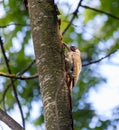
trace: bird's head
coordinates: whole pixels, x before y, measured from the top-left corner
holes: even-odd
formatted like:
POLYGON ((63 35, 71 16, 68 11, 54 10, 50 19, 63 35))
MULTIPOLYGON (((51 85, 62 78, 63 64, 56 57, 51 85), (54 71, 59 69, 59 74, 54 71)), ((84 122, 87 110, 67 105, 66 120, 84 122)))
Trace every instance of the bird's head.
POLYGON ((70 50, 74 52, 78 49, 74 46, 70 46, 70 50))

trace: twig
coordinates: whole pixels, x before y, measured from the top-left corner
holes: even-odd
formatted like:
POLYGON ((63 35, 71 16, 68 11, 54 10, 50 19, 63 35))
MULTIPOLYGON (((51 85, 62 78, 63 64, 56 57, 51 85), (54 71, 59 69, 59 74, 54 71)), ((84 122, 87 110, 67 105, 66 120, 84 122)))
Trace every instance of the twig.
MULTIPOLYGON (((35 62, 35 60, 32 61, 32 62, 21 71, 16 75, 19 76, 23 75, 26 71, 30 69, 30 68, 35 62)), ((2 99, 0 101, 1 103, 3 100, 3 104, 4 106, 5 96, 6 94, 11 85, 11 83, 9 83, 4 90, 2 97, 2 99)), ((13 79, 14 83, 17 79, 13 79)))
POLYGON ((0 28, 5 28, 12 25, 19 26, 26 26, 30 27, 30 25, 28 24, 24 24, 16 23, 12 23, 10 24, 4 25, 0 25, 0 28))
MULTIPOLYGON (((22 109, 20 102, 18 97, 16 88, 14 84, 14 82, 12 78, 10 78, 10 79, 12 86, 14 94, 16 100, 20 111, 23 124, 24 130, 25 128, 25 121, 22 109)), ((0 44, 3 55, 7 69, 9 74, 11 74, 11 70, 8 62, 9 62, 5 53, 5 48, 4 50, 3 42, 0 36, 0 44)))
POLYGON ((69 23, 62 33, 64 36, 64 34, 68 29, 71 25, 76 16, 77 16, 78 10, 80 6, 84 8, 88 9, 101 13, 105 14, 115 19, 119 20, 119 17, 115 16, 112 14, 108 12, 105 12, 105 11, 94 8, 84 5, 82 5, 82 1, 84 0, 80 0, 80 1, 75 11, 74 12, 72 17, 69 23))
POLYGON ((12 74, 0 72, 0 76, 1 76, 14 79, 24 80, 28 80, 33 79, 38 77, 38 74, 36 74, 29 76, 19 76, 12 74))
POLYGON ((118 51, 116 50, 114 50, 114 51, 103 57, 97 60, 93 61, 87 63, 82 65, 83 67, 93 64, 97 63, 110 56, 116 52, 118 51))
POLYGON ((76 9, 74 12, 72 17, 69 23, 62 33, 63 36, 65 33, 71 25, 73 21, 77 15, 79 7, 80 7, 83 0, 80 0, 76 9))
POLYGON ((25 67, 22 71, 18 73, 18 75, 22 75, 23 74, 32 67, 32 66, 35 62, 35 59, 25 67))
POLYGON ((112 14, 101 10, 97 9, 84 5, 80 5, 81 7, 95 11, 101 13, 105 14, 115 19, 119 20, 119 17, 115 16, 112 14))

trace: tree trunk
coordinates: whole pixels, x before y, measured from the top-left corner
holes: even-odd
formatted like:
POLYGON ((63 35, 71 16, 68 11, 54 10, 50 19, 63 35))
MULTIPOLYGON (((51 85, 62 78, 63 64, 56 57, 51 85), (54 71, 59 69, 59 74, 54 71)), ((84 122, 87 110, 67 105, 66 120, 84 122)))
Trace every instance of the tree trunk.
POLYGON ((54 4, 54 0, 29 0, 28 2, 32 31, 32 35, 34 44, 34 48, 36 57, 36 62, 38 70, 39 76, 41 95, 42 93, 42 99, 44 107, 44 113, 46 128, 48 130, 72 130, 72 115, 70 107, 69 93, 68 90, 65 80, 65 72, 64 67, 65 69, 64 58, 64 54, 63 45, 59 43, 61 43, 59 33, 59 26, 57 16, 57 12, 56 7, 54 4))

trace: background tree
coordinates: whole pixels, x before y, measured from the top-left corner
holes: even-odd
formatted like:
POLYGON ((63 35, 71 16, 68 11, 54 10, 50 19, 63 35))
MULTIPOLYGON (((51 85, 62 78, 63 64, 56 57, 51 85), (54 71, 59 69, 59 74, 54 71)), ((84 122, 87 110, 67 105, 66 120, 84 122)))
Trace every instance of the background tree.
MULTIPOLYGON (((119 3, 118 0, 111 0, 107 2, 102 0, 98 1, 92 1, 84 0, 81 4, 77 3, 81 1, 75 2, 72 6, 66 1, 61 2, 56 0, 56 2, 61 10, 61 16, 62 22, 61 29, 63 32, 63 41, 69 44, 76 45, 81 50, 82 54, 83 67, 79 82, 74 90, 72 95, 73 99, 73 114, 75 126, 75 130, 82 129, 96 129, 94 130, 103 129, 109 129, 110 127, 113 129, 117 129, 118 125, 118 107, 112 111, 113 118, 109 119, 100 117, 93 108, 87 101, 89 94, 90 90, 93 89, 99 90, 97 89, 102 86, 105 81, 106 83, 106 77, 103 77, 101 73, 99 68, 104 57, 111 57, 111 55, 114 51, 113 57, 119 53, 117 51, 119 47, 118 40, 118 32, 119 24, 118 7, 119 3)), ((26 79, 24 80, 17 80, 12 78, 12 81, 8 78, 2 76, 0 80, 1 82, 0 88, 1 108, 4 108, 7 112, 15 109, 18 103, 14 97, 13 90, 11 86, 12 82, 14 82, 21 105, 26 122, 30 122, 34 123, 35 127, 39 126, 43 129, 44 122, 43 113, 43 108, 39 105, 39 115, 33 118, 31 113, 33 110, 37 102, 41 102, 40 92, 37 78, 35 78, 28 80, 28 77, 37 73, 36 67, 34 63, 34 55, 32 42, 31 38, 31 34, 30 21, 28 15, 28 13, 25 9, 22 1, 15 1, 17 0, 8 1, 4 0, 4 2, 1 2, 0 5, 2 12, 0 16, 1 18, 0 22, 1 32, 1 36, 5 51, 6 59, 9 64, 10 73, 17 75, 19 79, 26 79), (23 73, 26 77, 22 78, 23 73)), ((8 68, 5 64, 4 57, 1 50, 0 57, 0 68, 1 76, 3 73, 8 73, 8 68)), ((111 63, 111 58, 108 58, 108 63, 111 63)))

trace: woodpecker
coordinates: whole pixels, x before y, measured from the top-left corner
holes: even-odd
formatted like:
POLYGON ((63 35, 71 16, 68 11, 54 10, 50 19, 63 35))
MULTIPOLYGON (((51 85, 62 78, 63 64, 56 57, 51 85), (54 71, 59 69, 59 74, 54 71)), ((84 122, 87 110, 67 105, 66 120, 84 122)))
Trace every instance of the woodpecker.
POLYGON ((81 72, 82 65, 81 60, 81 54, 79 50, 79 49, 74 46, 69 46, 65 44, 64 44, 65 46, 68 50, 68 52, 65 56, 65 63, 66 77, 66 81, 68 88, 69 86, 70 92, 72 92, 72 88, 76 86, 80 72, 81 72))

